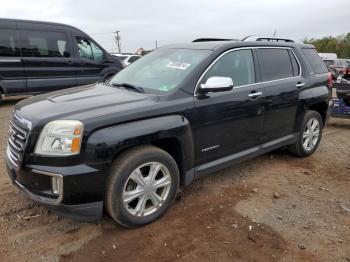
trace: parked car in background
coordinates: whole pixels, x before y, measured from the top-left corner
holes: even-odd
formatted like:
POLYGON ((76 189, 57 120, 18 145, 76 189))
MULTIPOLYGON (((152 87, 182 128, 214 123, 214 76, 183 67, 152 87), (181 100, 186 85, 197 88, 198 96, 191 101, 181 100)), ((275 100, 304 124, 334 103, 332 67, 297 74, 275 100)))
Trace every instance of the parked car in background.
POLYGON ((318 53, 320 57, 324 60, 331 60, 338 59, 337 54, 335 53, 318 53))
POLYGON ((11 181, 28 197, 68 217, 90 220, 100 219, 105 208, 115 221, 127 227, 134 227, 147 224, 162 216, 171 205, 181 185, 189 185, 193 180, 220 169, 282 147, 287 147, 291 153, 301 157, 307 157, 314 153, 320 143, 328 109, 330 74, 313 46, 288 42, 209 41, 167 46, 156 50, 127 67, 108 81, 42 95, 19 102, 14 109, 9 129, 6 163, 11 181))
POLYGON ((347 78, 350 77, 350 65, 348 60, 346 59, 326 59, 324 60, 323 60, 326 65, 328 69, 332 74, 333 79, 337 79, 340 74, 344 76, 343 77, 347 78))
POLYGON ((0 19, 0 101, 2 96, 15 95, 34 94, 53 91, 65 88, 88 84, 103 80, 111 76, 120 71, 123 67, 120 61, 106 52, 103 48, 84 32, 74 27, 67 25, 55 23, 9 19, 0 19))
POLYGON ((123 63, 125 67, 129 65, 134 62, 140 58, 141 58, 141 56, 136 54, 130 54, 126 53, 120 54, 111 53, 111 55, 118 57, 123 63))

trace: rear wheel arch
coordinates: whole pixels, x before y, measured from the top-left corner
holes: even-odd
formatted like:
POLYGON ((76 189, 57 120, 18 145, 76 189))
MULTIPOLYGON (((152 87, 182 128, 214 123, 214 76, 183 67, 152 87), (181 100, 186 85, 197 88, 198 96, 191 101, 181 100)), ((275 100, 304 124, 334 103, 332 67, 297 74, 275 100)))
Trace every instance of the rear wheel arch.
POLYGON ((324 101, 311 103, 311 99, 306 99, 308 100, 301 100, 299 104, 297 109, 296 118, 294 126, 294 132, 298 132, 302 123, 306 113, 310 110, 318 112, 321 115, 323 124, 324 127, 327 118, 328 104, 328 102, 324 101))
POLYGON ((322 116, 317 111, 313 110, 306 110, 299 128, 296 142, 288 146, 289 152, 297 156, 301 157, 305 157, 309 156, 314 153, 318 146, 321 140, 322 136, 322 126, 321 128, 322 116), (307 139, 311 139, 315 142, 310 149, 306 148, 304 142, 306 142, 306 146, 308 146, 310 142, 307 142, 307 139), (312 121, 316 123, 315 128, 307 125, 312 121))
POLYGON ((307 110, 310 110, 318 112, 321 116, 322 117, 323 125, 324 126, 326 121, 328 108, 328 103, 326 102, 320 102, 318 103, 313 104, 309 106, 308 106, 307 110))

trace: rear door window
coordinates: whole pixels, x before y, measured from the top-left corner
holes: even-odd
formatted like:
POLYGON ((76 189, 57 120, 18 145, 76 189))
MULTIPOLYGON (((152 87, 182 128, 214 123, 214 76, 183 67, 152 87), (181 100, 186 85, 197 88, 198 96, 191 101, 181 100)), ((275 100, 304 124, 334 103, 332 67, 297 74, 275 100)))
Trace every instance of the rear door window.
POLYGON ((294 54, 291 50, 288 50, 289 55, 292 63, 293 75, 293 76, 297 76, 300 75, 300 66, 294 54))
POLYGON ((327 68, 321 58, 318 54, 315 49, 311 48, 303 48, 302 51, 305 57, 313 72, 313 73, 318 74, 324 73, 328 72, 327 68))
POLYGON ((0 29, 0 57, 10 57, 19 56, 19 50, 16 46, 16 37, 17 33, 16 30, 2 29, 0 29))
POLYGON ((287 78, 299 75, 299 66, 296 61, 292 62, 290 54, 288 49, 271 48, 262 48, 258 50, 258 54, 260 62, 262 75, 262 81, 268 81, 275 80, 287 78))
POLYGON ((32 31, 23 31, 22 38, 23 39, 22 56, 27 57, 70 57, 70 52, 67 38, 65 34, 61 32, 32 31))

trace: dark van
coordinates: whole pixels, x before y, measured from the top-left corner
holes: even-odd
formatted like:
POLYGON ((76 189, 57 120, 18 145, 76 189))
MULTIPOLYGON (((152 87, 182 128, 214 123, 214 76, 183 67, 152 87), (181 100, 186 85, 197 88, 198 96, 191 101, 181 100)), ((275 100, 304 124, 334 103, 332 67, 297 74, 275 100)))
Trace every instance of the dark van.
POLYGON ((14 95, 34 94, 53 91, 70 87, 93 83, 110 77, 121 70, 123 67, 121 62, 115 57, 110 55, 90 37, 82 31, 74 27, 67 25, 55 23, 8 19, 0 19, 0 103, 3 96, 14 95))

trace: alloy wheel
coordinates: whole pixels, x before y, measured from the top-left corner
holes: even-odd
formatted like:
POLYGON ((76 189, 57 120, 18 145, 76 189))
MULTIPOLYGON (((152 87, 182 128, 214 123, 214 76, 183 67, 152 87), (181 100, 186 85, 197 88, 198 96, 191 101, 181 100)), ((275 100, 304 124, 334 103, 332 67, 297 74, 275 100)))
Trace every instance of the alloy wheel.
POLYGON ((171 185, 171 176, 169 170, 162 164, 158 162, 149 162, 138 167, 130 174, 126 181, 122 195, 122 199, 124 206, 129 213, 134 216, 141 217, 147 216, 157 211, 163 204, 166 200, 169 194, 171 185))
POLYGON ((307 123, 304 130, 303 135, 302 142, 303 146, 306 151, 311 151, 314 149, 318 142, 320 134, 320 125, 319 120, 315 118, 311 118, 307 123))

